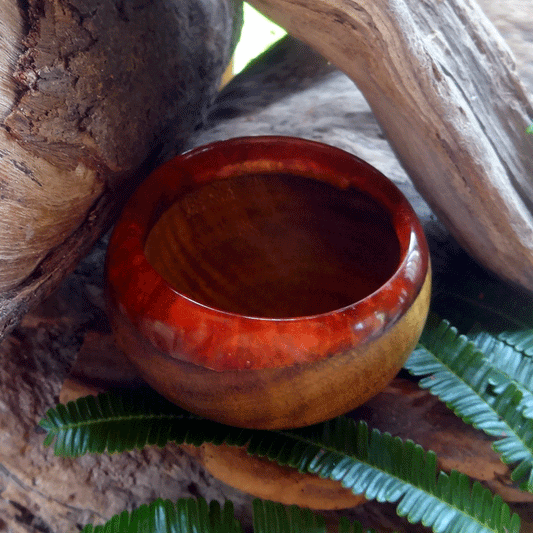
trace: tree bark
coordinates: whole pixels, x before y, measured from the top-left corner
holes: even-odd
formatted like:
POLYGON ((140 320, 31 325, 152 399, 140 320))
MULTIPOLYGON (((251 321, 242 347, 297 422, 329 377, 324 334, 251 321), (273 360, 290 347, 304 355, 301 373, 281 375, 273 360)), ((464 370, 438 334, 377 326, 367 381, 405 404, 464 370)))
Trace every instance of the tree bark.
POLYGON ((387 137, 416 186, 445 225, 468 252, 485 266, 505 279, 533 292, 533 136, 525 134, 526 127, 533 121, 533 109, 516 72, 514 61, 508 48, 490 21, 473 0, 427 1, 401 0, 251 0, 252 4, 295 36, 306 42, 346 73, 364 94, 387 137))
POLYGON ((49 294, 88 251, 96 239, 112 221, 127 197, 129 191, 164 154, 168 146, 179 148, 202 118, 217 91, 222 74, 230 58, 240 27, 239 0, 196 0, 182 1, 172 0, 121 2, 106 0, 31 0, 27 2, 0 0, 0 337, 33 305, 49 294), (209 38, 198 39, 199 33, 209 38))
MULTIPOLYGON (((193 496, 234 500, 237 516, 250 525, 251 498, 215 480, 194 460, 175 447, 151 448, 139 453, 83 457, 74 460, 58 459, 42 446, 43 435, 34 430, 39 419, 60 397, 62 401, 135 380, 135 372, 118 356, 105 318, 102 285, 106 240, 102 240, 63 283, 57 292, 27 316, 0 347, 0 529, 10 533, 74 533, 87 522, 101 523, 115 513, 147 503, 159 496, 172 499, 193 496), (68 381, 62 385, 74 363, 68 381)), ((220 95, 210 113, 211 125, 187 141, 188 148, 232 136, 255 134, 296 135, 334 144, 371 162, 397 183, 414 207, 423 222, 430 241, 436 284, 442 286, 441 278, 481 275, 445 232, 439 231, 434 216, 409 182, 383 135, 362 95, 346 76, 334 70, 306 47, 287 38, 280 53, 279 48, 252 69, 236 77, 220 95)), ((410 438, 437 452, 443 469, 458 468, 479 479, 522 510, 524 531, 532 508, 531 495, 519 491, 509 483, 509 470, 490 449, 490 441, 476 430, 464 424, 432 396, 399 379, 358 412, 369 424, 410 438)), ((370 502, 358 507, 326 514, 333 521, 341 515, 360 520, 365 526, 408 533, 420 532, 420 527, 398 518, 393 505, 370 502)), ((531 65, 530 55, 520 56, 522 68, 531 65)))
MULTIPOLYGON (((42 447, 43 436, 35 430, 37 421, 58 399, 62 383, 76 358, 83 362, 91 355, 101 376, 102 366, 99 357, 107 356, 105 378, 110 382, 126 369, 121 362, 118 369, 105 319, 101 282, 106 242, 99 242, 87 259, 80 264, 75 274, 66 278, 58 291, 24 319, 0 347, 0 530, 9 533, 74 533, 87 522, 102 522, 116 512, 150 502, 157 497, 202 496, 219 499, 230 498, 237 502, 236 514, 250 525, 250 498, 213 480, 197 463, 173 447, 111 456, 89 456, 75 460, 54 458, 50 450, 42 447)), ((227 118, 186 142, 189 147, 232 136, 254 134, 297 135, 334 144, 366 159, 395 181, 412 202, 428 232, 435 271, 458 277, 478 274, 446 235, 432 233, 434 218, 423 201, 410 187, 408 178, 391 151, 361 94, 346 77, 326 69, 319 58, 311 56, 313 68, 302 67, 305 79, 298 84, 291 65, 287 65, 288 78, 281 79, 280 66, 276 65, 252 79, 241 77, 221 95, 210 115, 213 119, 227 118), (316 71, 328 73, 316 83, 316 71)), ((508 469, 491 453, 489 442, 469 427, 457 447, 457 428, 442 416, 445 409, 425 392, 405 389, 404 383, 391 386, 376 402, 376 407, 366 413, 370 424, 397 432, 399 427, 429 448, 437 445, 442 468, 452 468, 471 460, 470 450, 479 460, 468 464, 468 473, 477 475, 509 500, 529 497, 508 486, 508 469), (392 426, 391 397, 403 399, 394 411, 402 415, 392 426), (433 422, 437 423, 438 432, 431 429, 433 422)), ((393 505, 371 503, 342 513, 381 529, 415 532, 421 529, 397 518, 393 505)), ((496 20, 499 27, 507 22, 511 37, 519 41, 516 49, 522 72, 533 72, 527 40, 532 32, 533 16, 523 15, 519 29, 509 18, 496 20)), ((505 5, 507 15, 530 7, 519 0, 510 0, 505 5)), ((531 503, 521 503, 525 531, 530 527, 531 503)), ((0 47, 13 42, 0 21, 0 47)), ((308 57, 304 47, 299 46, 294 56, 301 62, 308 57)), ((93 373, 91 381, 102 388, 107 384, 93 373)), ((0 69, 1 95, 8 85, 0 69)), ((500 4, 495 0, 482 0, 491 8, 500 4)), ((0 20, 6 12, 0 0, 0 20)), ((20 55, 17 51, 12 56, 12 66, 20 55)), ((32 301, 28 283, 27 298, 32 301)))

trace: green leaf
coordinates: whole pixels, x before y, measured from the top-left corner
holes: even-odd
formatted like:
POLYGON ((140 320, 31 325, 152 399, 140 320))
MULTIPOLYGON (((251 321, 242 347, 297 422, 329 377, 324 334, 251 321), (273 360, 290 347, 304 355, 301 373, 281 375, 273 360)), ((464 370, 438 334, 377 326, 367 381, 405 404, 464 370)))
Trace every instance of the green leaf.
POLYGON ((501 393, 508 382, 513 382, 522 394, 521 407, 526 418, 533 418, 533 359, 526 354, 527 345, 518 343, 513 346, 483 330, 477 324, 467 335, 468 339, 472 341, 476 348, 482 352, 487 361, 500 372, 504 379, 494 379, 493 388, 495 393, 501 393))
POLYGON ((304 509, 294 506, 284 507, 283 505, 273 502, 256 499, 253 502, 253 525, 254 533, 326 533, 326 527, 324 517, 315 514, 308 509, 304 509))
POLYGON ((218 502, 212 502, 209 506, 205 500, 188 498, 179 500, 174 504, 169 500, 159 499, 148 505, 143 505, 129 513, 125 511, 113 517, 103 525, 94 526, 90 524, 84 527, 81 533, 242 533, 243 529, 234 516, 233 506, 231 502, 226 502, 222 511, 218 502))
MULTIPOLYGON (((169 441, 194 443, 213 442, 247 446, 248 452, 259 455, 300 470, 338 481, 357 494, 364 493, 368 499, 396 503, 398 513, 414 523, 420 523, 432 528, 437 533, 518 533, 518 518, 510 516, 509 507, 483 487, 471 483, 465 475, 453 471, 450 475, 437 471, 435 453, 425 451, 418 445, 375 430, 370 431, 365 423, 342 417, 317 425, 296 430, 274 431, 245 430, 222 425, 190 414, 162 399, 150 390, 122 392, 123 400, 118 402, 109 392, 91 400, 81 399, 77 409, 72 406, 49 411, 41 425, 55 434, 56 453, 75 455, 103 450, 111 443, 113 451, 128 449, 119 438, 139 446, 149 443, 147 426, 169 424, 172 428, 166 433, 169 441), (91 413, 91 418, 81 416, 80 412, 91 413), (128 423, 127 435, 122 426, 128 423), (120 435, 117 440, 110 435, 120 435), (85 409, 89 401, 90 409, 85 409)), ((270 520, 282 521, 273 511, 266 509, 270 520)))
MULTIPOLYGON (((320 425, 290 432, 306 442, 315 452, 314 457, 306 466, 305 470, 340 482, 356 494, 364 493, 366 497, 397 504, 397 513, 413 523, 421 523, 437 533, 458 532, 519 531, 519 519, 515 516, 511 517, 508 506, 478 483, 472 484, 464 474, 453 472, 449 475, 437 471, 435 454, 424 450, 411 441, 403 441, 397 437, 374 430, 369 433, 365 422, 356 423, 348 418, 341 417, 320 425), (348 433, 356 437, 348 442, 345 437, 348 433)), ((272 461, 276 459, 275 449, 270 449, 267 455, 272 461)))
POLYGON ((88 453, 119 453, 151 445, 164 446, 169 442, 186 443, 196 445, 206 442, 219 444, 223 441, 235 445, 244 445, 251 437, 252 431, 221 425, 191 414, 179 408, 148 388, 125 389, 125 390, 85 397, 49 410, 38 424, 48 432, 44 442, 46 446, 54 444, 54 453, 59 456, 75 457, 88 453))
POLYGON ((491 276, 476 271, 475 275, 457 276, 448 276, 439 284, 443 286, 439 293, 435 295, 432 304, 433 311, 441 317, 448 320, 462 333, 466 333, 474 327, 479 328, 521 351, 524 355, 533 356, 533 296, 521 290, 510 286, 491 276))
POLYGON ((444 402, 459 416, 466 422, 490 435, 498 438, 492 446, 506 464, 517 464, 512 475, 513 479, 518 482, 523 490, 533 491, 533 421, 524 416, 523 394, 516 383, 505 373, 492 364, 476 346, 446 321, 440 321, 433 314, 428 320, 418 346, 405 364, 405 368, 415 376, 426 376, 418 383, 422 388, 426 388, 444 402))
POLYGON ((533 124, 530 124, 526 129, 526 133, 531 134, 533 134, 533 124))
MULTIPOLYGON (((87 525, 81 533, 243 533, 243 528, 234 516, 234 509, 231 502, 225 502, 223 509, 217 501, 208 502, 201 498, 196 499, 188 498, 178 500, 175 504, 168 500, 159 499, 149 505, 144 505, 129 513, 125 511, 113 517, 107 523, 97 526, 87 525)), ((286 507, 278 503, 256 499, 253 503, 253 517, 254 533, 326 533, 326 527, 324 518, 307 509, 302 509, 295 506, 286 507)), ((339 521, 339 533, 373 533, 372 529, 364 531, 361 524, 355 520, 352 524, 345 517, 339 521)))

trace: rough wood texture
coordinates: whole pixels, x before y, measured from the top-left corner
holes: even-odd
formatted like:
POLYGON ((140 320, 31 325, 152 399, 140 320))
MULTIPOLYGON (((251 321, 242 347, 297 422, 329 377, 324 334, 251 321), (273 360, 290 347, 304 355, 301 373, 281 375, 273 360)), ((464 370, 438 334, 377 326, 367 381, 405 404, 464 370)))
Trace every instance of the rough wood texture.
POLYGON ((238 512, 246 516, 250 499, 236 491, 212 482, 199 465, 176 447, 110 456, 89 456, 74 460, 54 458, 52 451, 42 448, 42 434, 36 430, 36 423, 49 406, 58 401, 62 384, 76 358, 92 362, 83 371, 105 377, 100 381, 92 381, 95 387, 135 379, 121 359, 119 369, 109 364, 109 357, 116 353, 111 347, 107 322, 104 315, 101 278, 105 248, 101 242, 92 251, 88 258, 51 298, 27 315, 0 347, 0 532, 5 533, 73 533, 80 530, 79 526, 91 521, 98 522, 112 514, 161 496, 173 499, 184 496, 203 496, 209 499, 232 499, 236 501, 238 512))
MULTIPOLYGON (((101 241, 53 296, 26 318, 0 348, 0 532, 5 533, 73 533, 80 530, 77 525, 110 516, 114 512, 149 502, 157 495, 173 498, 198 494, 222 499, 231 498, 237 502, 237 512, 249 524, 250 498, 217 482, 193 461, 174 449, 98 458, 88 457, 80 462, 55 459, 41 447, 43 436, 35 432, 35 424, 46 409, 57 401, 62 382, 76 358, 80 360, 72 376, 82 381, 84 393, 89 381, 95 389, 109 386, 124 368, 113 355, 112 340, 103 312, 101 278, 106 241, 101 241)), ((210 127, 189 142, 189 146, 238 135, 265 134, 297 135, 334 144, 364 158, 398 183, 415 207, 429 236, 437 284, 443 272, 455 279, 480 273, 439 226, 428 207, 412 187, 406 174, 391 151, 364 98, 347 77, 326 65, 322 59, 301 44, 294 46, 287 41, 276 58, 266 58, 262 70, 258 64, 252 77, 245 73, 228 86, 211 111, 210 127)), ((422 443, 430 448, 440 442, 438 451, 444 467, 469 464, 469 472, 479 471, 486 483, 493 474, 503 495, 506 477, 501 464, 490 451, 487 441, 467 440, 477 433, 469 428, 464 435, 443 414, 447 411, 424 392, 406 390, 402 384, 401 392, 387 389, 381 397, 385 406, 397 398, 400 415, 415 411, 417 417, 436 424, 422 443), (483 456, 482 463, 472 461, 476 455, 483 456)), ((533 3, 520 0, 509 0, 502 5, 496 0, 483 0, 483 7, 498 13, 496 22, 514 48, 520 73, 533 72, 533 64, 528 41, 533 31, 533 3)), ((387 531, 420 532, 420 527, 414 527, 397 518, 393 506, 372 502, 342 513, 387 531)), ((428 426, 398 417, 395 428, 402 427, 419 441, 428 426)), ((522 528, 523 533, 532 532, 533 508, 530 501, 514 505, 526 520, 522 528)), ((369 416, 372 424, 391 424, 390 411, 385 409, 379 417, 375 409, 369 416)), ((533 93, 533 77, 526 75, 524 79, 533 93)), ((73 389, 64 387, 65 401, 73 389)), ((328 520, 336 517, 337 513, 327 513, 328 520)))
POLYGON ((533 291, 533 137, 524 132, 533 117, 533 109, 516 72, 514 61, 505 43, 492 24, 473 0, 429 1, 403 0, 310 0, 303 2, 292 0, 252 0, 252 4, 296 36, 311 45, 352 78, 366 98, 386 135, 418 189, 453 235, 481 263, 502 277, 533 291))
POLYGON ((139 2, 113 2, 109 0, 74 1, 54 0, 19 2, 15 0, 0 0, 0 337, 34 304, 50 293, 86 253, 104 228, 108 226, 127 197, 128 191, 164 153, 166 144, 179 148, 199 121, 216 93, 224 68, 229 61, 239 25, 239 0, 207 0, 139 2), (198 41, 198 32, 210 37, 198 41))

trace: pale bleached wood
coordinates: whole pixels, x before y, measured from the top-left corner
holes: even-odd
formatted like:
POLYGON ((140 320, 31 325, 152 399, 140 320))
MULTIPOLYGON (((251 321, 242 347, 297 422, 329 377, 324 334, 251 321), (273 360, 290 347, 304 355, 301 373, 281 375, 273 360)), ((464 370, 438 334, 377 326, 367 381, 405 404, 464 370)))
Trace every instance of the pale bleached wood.
POLYGON ((351 77, 362 91, 396 152, 417 187, 436 213, 467 251, 485 266, 505 279, 533 291, 533 137, 526 134, 525 129, 533 119, 533 108, 518 78, 510 51, 497 31, 478 6, 470 0, 250 0, 253 5, 297 37, 308 43, 351 77))
POLYGON ((21 13, 16 3, 8 0, 0 0, 0 11, 1 15, 0 20, 0 120, 3 120, 8 113, 15 98, 16 89, 14 80, 11 74, 14 70, 18 57, 22 52, 23 22, 21 13))

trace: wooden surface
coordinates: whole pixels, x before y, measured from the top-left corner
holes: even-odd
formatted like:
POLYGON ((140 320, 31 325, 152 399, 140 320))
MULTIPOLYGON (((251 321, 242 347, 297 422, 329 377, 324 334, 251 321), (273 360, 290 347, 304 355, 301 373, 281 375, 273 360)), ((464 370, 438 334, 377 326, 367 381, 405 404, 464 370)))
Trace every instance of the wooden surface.
MULTIPOLYGON (((101 521, 118 511, 149 502, 159 496, 173 498, 195 495, 236 501, 237 514, 250 525, 250 498, 213 479, 198 463, 174 447, 115 456, 87 457, 76 460, 59 460, 41 446, 43 436, 35 430, 36 421, 58 400, 62 384, 72 367, 75 380, 63 388, 63 398, 108 386, 118 380, 130 381, 135 375, 116 355, 104 310, 101 281, 106 241, 100 241, 76 270, 44 304, 28 315, 0 347, 0 531, 8 533, 73 533, 89 521, 101 521)), ((263 134, 296 135, 331 143, 364 158, 398 183, 415 207, 429 236, 437 282, 447 276, 481 275, 478 268, 462 253, 411 185, 408 178, 390 148, 363 97, 350 80, 300 44, 287 43, 284 50, 257 66, 249 77, 243 75, 230 84, 211 110, 209 127, 199 132, 189 146, 236 135, 263 134)), ((374 401, 383 404, 364 414, 371 423, 398 434, 401 429, 426 446, 437 449, 443 468, 459 467, 483 480, 510 501, 531 498, 508 487, 508 471, 490 449, 490 443, 481 434, 459 422, 444 406, 423 391, 409 389, 404 382, 396 382, 374 401)), ((481 2, 515 50, 519 71, 533 93, 533 67, 528 39, 533 31, 533 3, 513 0, 504 4, 491 0, 481 2)), ((371 502, 342 514, 389 531, 421 531, 397 518, 393 506, 371 502)), ((523 517, 523 532, 531 531, 533 503, 519 500, 513 505, 523 517)), ((337 512, 327 512, 327 520, 334 521, 337 512)))
POLYGON ((502 38, 474 0, 431 1, 403 0, 310 0, 303 3, 290 0, 252 0, 252 4, 290 32, 310 45, 354 80, 364 95, 388 139, 418 189, 453 235, 478 261, 500 276, 533 291, 533 184, 533 137, 524 133, 533 116, 531 101, 519 79, 510 52, 502 38))
POLYGON ((187 2, 163 0, 142 5, 118 4, 104 0, 67 2, 63 0, 30 1, 0 0, 0 9, 0 271, 0 338, 34 305, 54 290, 113 221, 128 195, 160 157, 164 158, 165 144, 178 150, 201 119, 217 91, 225 65, 229 62, 240 18, 238 11, 239 1, 225 0, 210 4, 194 0, 187 2), (211 39, 198 43, 196 32, 210 33, 211 39))
POLYGON ((353 190, 340 189, 319 181, 279 174, 250 176, 214 182, 186 195, 165 212, 149 233, 145 249, 148 260, 167 281, 180 292, 206 305, 234 313, 265 318, 283 318, 309 316, 333 311, 352 304, 376 291, 392 274, 398 265, 400 251, 397 238, 386 213, 370 198, 353 190))

